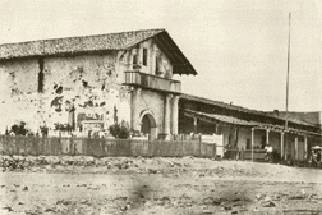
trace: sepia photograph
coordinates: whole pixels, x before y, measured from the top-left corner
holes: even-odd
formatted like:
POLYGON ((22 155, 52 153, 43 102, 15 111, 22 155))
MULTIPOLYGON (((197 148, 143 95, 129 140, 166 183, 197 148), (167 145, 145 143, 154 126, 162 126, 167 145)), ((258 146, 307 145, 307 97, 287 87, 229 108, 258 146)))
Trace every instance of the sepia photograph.
POLYGON ((220 215, 322 215, 322 0, 51 0, 0 0, 0 215, 220 215))

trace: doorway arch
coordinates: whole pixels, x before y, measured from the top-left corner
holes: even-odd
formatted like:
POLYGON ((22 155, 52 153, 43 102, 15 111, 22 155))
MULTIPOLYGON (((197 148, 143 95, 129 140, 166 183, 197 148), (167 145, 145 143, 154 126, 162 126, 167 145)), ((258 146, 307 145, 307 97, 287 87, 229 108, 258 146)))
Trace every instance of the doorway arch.
POLYGON ((143 112, 141 119, 141 132, 146 135, 150 135, 151 138, 155 139, 157 136, 157 130, 156 121, 152 114, 148 112, 144 113, 143 112))

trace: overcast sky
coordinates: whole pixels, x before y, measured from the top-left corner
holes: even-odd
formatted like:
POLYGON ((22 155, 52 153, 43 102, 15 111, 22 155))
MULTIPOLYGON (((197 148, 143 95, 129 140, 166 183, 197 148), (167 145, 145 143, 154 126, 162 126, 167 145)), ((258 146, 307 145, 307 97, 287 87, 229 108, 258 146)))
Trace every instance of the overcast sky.
POLYGON ((322 4, 317 1, 304 0, 300 1, 266 0, 210 0, 206 1, 198 0, 175 1, 169 0, 124 1, 104 0, 77 0, 73 1, 63 0, 0 0, 0 43, 33 40, 57 37, 73 36, 135 30, 149 28, 166 28, 177 44, 193 65, 198 72, 198 76, 186 76, 178 77, 182 82, 182 90, 187 93, 227 102, 233 101, 234 104, 262 110, 285 109, 285 83, 287 68, 288 12, 292 12, 291 47, 290 109, 290 110, 305 111, 322 110, 322 66, 321 62, 322 38, 322 4))

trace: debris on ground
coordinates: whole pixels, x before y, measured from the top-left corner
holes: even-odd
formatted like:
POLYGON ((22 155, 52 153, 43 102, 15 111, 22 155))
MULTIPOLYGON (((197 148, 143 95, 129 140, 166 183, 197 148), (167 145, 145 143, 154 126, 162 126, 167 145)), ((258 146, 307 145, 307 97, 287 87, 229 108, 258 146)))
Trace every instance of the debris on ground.
POLYGON ((179 158, 108 157, 98 158, 77 156, 43 157, 34 157, 18 158, 25 160, 23 169, 18 168, 19 164, 3 167, 0 173, 0 195, 1 203, 0 214, 17 214, 19 210, 27 214, 139 214, 143 211, 147 214, 248 214, 256 213, 273 214, 277 211, 291 210, 295 211, 308 210, 316 211, 322 209, 322 185, 316 178, 322 178, 322 173, 312 169, 300 169, 284 166, 278 166, 273 164, 216 160, 189 157, 179 158))

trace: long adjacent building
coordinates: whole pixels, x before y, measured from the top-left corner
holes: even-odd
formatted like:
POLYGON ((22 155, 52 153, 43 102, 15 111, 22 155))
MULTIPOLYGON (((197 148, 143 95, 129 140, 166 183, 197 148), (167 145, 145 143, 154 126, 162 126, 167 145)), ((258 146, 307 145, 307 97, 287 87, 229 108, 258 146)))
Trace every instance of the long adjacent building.
POLYGON ((248 109, 243 107, 224 102, 216 101, 187 94, 181 94, 179 105, 179 133, 197 133, 218 135, 221 139, 217 144, 225 148, 225 151, 245 151, 249 154, 252 149, 256 151, 263 151, 265 147, 269 144, 273 147, 274 152, 278 153, 280 158, 287 160, 303 161, 309 159, 311 155, 311 148, 314 146, 322 146, 321 123, 321 114, 317 113, 307 113, 291 112, 289 118, 289 128, 285 130, 285 113, 277 111, 269 112, 248 109))

